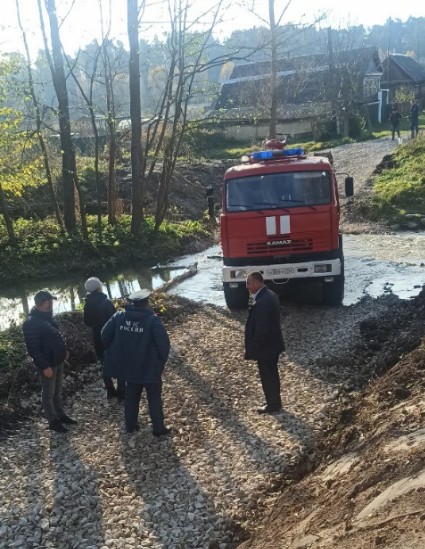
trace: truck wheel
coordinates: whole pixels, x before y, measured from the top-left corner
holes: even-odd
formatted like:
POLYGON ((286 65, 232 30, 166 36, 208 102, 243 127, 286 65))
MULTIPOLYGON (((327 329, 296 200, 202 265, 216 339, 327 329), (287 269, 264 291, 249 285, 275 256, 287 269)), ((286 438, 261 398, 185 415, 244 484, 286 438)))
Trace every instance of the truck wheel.
POLYGON ((338 255, 341 261, 341 275, 335 276, 333 282, 323 282, 322 291, 322 301, 324 305, 331 306, 341 306, 344 297, 345 273, 344 257, 343 253, 343 249, 342 234, 339 237, 339 253, 338 255))
POLYGON ((223 284, 224 289, 224 293, 226 304, 229 309, 246 309, 248 305, 248 292, 246 288, 243 284, 239 284, 237 288, 231 288, 228 282, 223 284))
POLYGON ((331 306, 337 306, 341 305, 343 300, 344 294, 344 276, 342 273, 341 275, 335 276, 333 282, 323 282, 322 295, 322 301, 324 305, 331 306))

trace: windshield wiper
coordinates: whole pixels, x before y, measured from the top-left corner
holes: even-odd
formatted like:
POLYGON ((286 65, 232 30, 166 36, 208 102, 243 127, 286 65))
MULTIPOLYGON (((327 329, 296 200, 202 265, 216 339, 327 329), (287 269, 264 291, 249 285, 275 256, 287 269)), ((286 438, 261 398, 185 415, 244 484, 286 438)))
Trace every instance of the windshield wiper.
POLYGON ((244 208, 246 209, 242 211, 256 211, 263 214, 263 210, 259 209, 259 207, 264 206, 270 206, 274 208, 284 209, 287 213, 290 213, 290 211, 276 202, 258 202, 254 204, 236 204, 228 205, 229 209, 233 208, 237 208, 239 207, 244 208))
POLYGON ((306 204, 305 201, 299 200, 282 200, 282 202, 287 203, 287 202, 295 204, 305 205, 305 206, 310 208, 316 211, 317 208, 310 204, 306 204))

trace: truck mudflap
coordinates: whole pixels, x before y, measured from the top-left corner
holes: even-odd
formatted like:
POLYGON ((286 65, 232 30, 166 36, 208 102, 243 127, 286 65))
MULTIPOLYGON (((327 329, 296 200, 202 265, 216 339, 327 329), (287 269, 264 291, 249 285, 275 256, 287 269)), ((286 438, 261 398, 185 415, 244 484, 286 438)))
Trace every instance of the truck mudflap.
POLYGON ((338 276, 342 274, 342 267, 341 258, 329 260, 312 261, 301 263, 292 263, 268 265, 245 266, 231 267, 227 266, 223 267, 223 283, 240 283, 245 281, 248 274, 253 271, 258 271, 262 273, 264 280, 269 281, 279 281, 296 279, 319 278, 324 278, 338 276))

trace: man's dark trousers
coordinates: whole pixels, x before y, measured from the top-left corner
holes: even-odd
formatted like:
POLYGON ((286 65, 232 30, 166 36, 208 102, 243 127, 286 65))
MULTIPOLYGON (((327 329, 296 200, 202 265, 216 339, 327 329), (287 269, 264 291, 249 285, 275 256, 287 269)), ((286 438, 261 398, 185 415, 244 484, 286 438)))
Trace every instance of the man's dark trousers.
MULTIPOLYGON (((113 381, 111 377, 103 375, 104 387, 108 392, 112 391, 112 393, 116 392, 119 398, 124 398, 125 390, 126 385, 124 380, 117 379, 117 388, 115 389, 113 381)), ((101 365, 103 370, 104 350, 103 345, 101 341, 100 338, 95 340, 95 348, 96 356, 101 365)))
POLYGON ((280 383, 278 368, 277 363, 278 365, 279 354, 274 357, 266 360, 257 361, 261 381, 267 404, 271 409, 275 409, 277 410, 281 408, 280 383))
POLYGON ((49 423, 59 419, 65 415, 65 413, 62 408, 62 395, 61 397, 62 389, 64 368, 63 363, 53 368, 53 375, 49 378, 45 377, 41 371, 40 374, 40 379, 42 390, 42 405, 45 416, 49 423))
POLYGON ((164 417, 161 393, 162 389, 162 382, 158 383, 152 383, 140 384, 127 382, 125 392, 125 425, 127 430, 135 429, 139 412, 139 406, 142 393, 144 388, 146 389, 149 410, 149 414, 151 419, 154 432, 159 432, 164 429, 164 417))
POLYGON ((108 391, 112 391, 113 393, 116 389, 116 392, 119 398, 124 398, 125 390, 125 381, 117 379, 117 388, 115 389, 113 381, 111 377, 105 376, 103 374, 103 378, 105 389, 108 391))

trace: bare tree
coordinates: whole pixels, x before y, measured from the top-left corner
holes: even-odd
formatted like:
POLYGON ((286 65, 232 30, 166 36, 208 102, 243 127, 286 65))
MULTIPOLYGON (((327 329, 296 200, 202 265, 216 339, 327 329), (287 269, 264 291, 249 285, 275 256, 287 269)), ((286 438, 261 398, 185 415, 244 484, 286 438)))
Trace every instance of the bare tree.
POLYGON ((114 77, 112 65, 108 47, 105 43, 102 53, 106 92, 106 120, 108 131, 108 148, 109 152, 108 163, 108 224, 116 224, 117 206, 116 171, 115 169, 118 150, 117 135, 117 123, 115 111, 115 98, 113 81, 114 77))
POLYGON ((277 34, 284 15, 291 4, 292 0, 288 1, 282 11, 277 21, 276 22, 274 8, 275 0, 269 0, 269 17, 271 49, 271 74, 270 78, 271 82, 271 97, 270 114, 269 137, 275 140, 276 136, 277 117, 278 99, 278 87, 277 64, 277 34))
MULTIPOLYGON (((131 230, 134 235, 139 231, 143 218, 143 200, 144 190, 142 187, 142 168, 143 158, 141 117, 140 76, 139 43, 139 34, 138 30, 139 20, 139 6, 138 0, 127 0, 127 13, 128 33, 130 49, 129 72, 130 109, 131 129, 131 159, 132 181, 132 211, 131 230)), ((140 9, 145 5, 143 0, 142 5, 140 9)))
POLYGON ((295 37, 325 17, 321 13, 313 22, 306 25, 302 24, 286 26, 281 25, 283 20, 293 0, 286 0, 277 18, 275 11, 275 0, 268 0, 268 20, 259 17, 255 7, 255 0, 241 0, 241 5, 249 11, 257 16, 269 29, 268 35, 260 48, 257 43, 256 48, 262 50, 268 50, 270 53, 270 85, 264 89, 269 95, 269 110, 270 114, 269 129, 269 137, 274 139, 276 138, 277 118, 277 113, 280 100, 279 96, 278 55, 279 50, 291 51, 286 42, 291 42, 295 37), (284 32, 285 30, 290 32, 290 36, 285 37, 284 32))
POLYGON ((88 75, 89 85, 88 93, 86 92, 75 72, 75 64, 72 64, 68 58, 66 58, 70 72, 85 102, 89 111, 90 121, 94 137, 94 162, 95 182, 97 202, 97 224, 99 239, 102 235, 102 216, 101 193, 100 175, 99 166, 100 144, 98 127, 97 127, 95 107, 93 100, 93 89, 96 76, 97 67, 102 49, 102 45, 98 45, 94 60, 92 73, 88 75))
POLYGON ((21 31, 26 52, 29 93, 33 104, 35 116, 36 132, 42 153, 43 159, 47 182, 57 221, 60 227, 64 230, 64 225, 57 198, 54 186, 47 147, 42 130, 43 128, 40 105, 36 95, 31 65, 31 58, 26 33, 22 25, 19 0, 16 0, 16 7, 19 27, 21 31))
POLYGON ((74 189, 76 187, 79 199, 82 230, 84 238, 88 239, 85 205, 83 194, 78 182, 74 147, 72 143, 68 93, 62 52, 63 48, 61 42, 55 0, 44 0, 45 7, 49 18, 52 50, 52 56, 50 56, 42 9, 41 0, 37 0, 40 20, 46 54, 52 75, 53 82, 58 102, 58 112, 62 157, 62 179, 64 198, 64 222, 67 230, 74 230, 76 226, 75 201, 74 189))
MULTIPOLYGON (((208 15, 209 22, 205 31, 201 33, 190 32, 193 24, 189 19, 190 2, 186 0, 173 3, 168 1, 169 18, 171 26, 171 31, 167 42, 169 53, 168 73, 162 98, 158 103, 156 114, 156 120, 147 136, 147 145, 151 146, 156 142, 156 153, 153 155, 155 159, 161 149, 163 154, 155 218, 155 227, 157 231, 164 219, 168 208, 173 172, 181 149, 182 139, 188 127, 188 112, 191 100, 196 96, 196 83, 200 76, 212 67, 221 66, 231 55, 226 55, 210 58, 206 55, 213 31, 218 23, 223 12, 224 0, 219 0, 211 7, 206 8, 204 13, 200 14, 200 19, 208 15)), ((155 164, 155 160, 147 170, 151 173, 155 164)), ((149 158, 150 154, 144 157, 149 158)))

